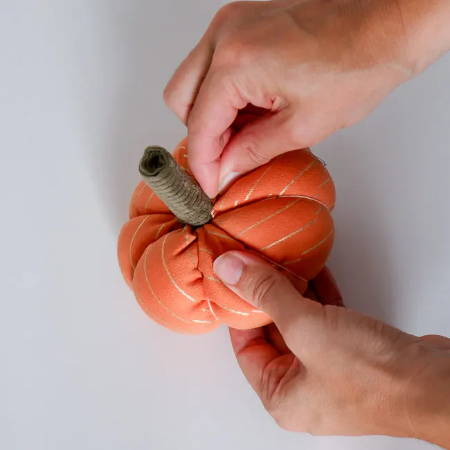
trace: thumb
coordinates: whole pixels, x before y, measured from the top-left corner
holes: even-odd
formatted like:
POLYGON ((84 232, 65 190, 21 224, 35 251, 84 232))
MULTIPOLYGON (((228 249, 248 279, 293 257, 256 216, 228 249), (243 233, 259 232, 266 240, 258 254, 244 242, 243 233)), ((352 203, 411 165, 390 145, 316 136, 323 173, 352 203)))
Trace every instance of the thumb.
POLYGON ((269 112, 260 118, 254 120, 246 125, 236 134, 232 138, 225 148, 221 156, 220 162, 219 183, 219 190, 221 190, 238 175, 245 173, 258 167, 268 162, 276 156, 285 152, 306 146, 307 142, 302 139, 300 127, 298 122, 294 120, 293 115, 290 110, 287 108, 275 113, 269 112))
POLYGON ((291 329, 291 325, 295 323, 295 328, 311 328, 312 324, 316 325, 322 318, 322 307, 318 303, 303 297, 295 288, 287 278, 268 263, 263 260, 245 252, 230 251, 217 258, 214 262, 214 271, 224 284, 246 301, 269 315, 275 323, 283 335, 291 329))

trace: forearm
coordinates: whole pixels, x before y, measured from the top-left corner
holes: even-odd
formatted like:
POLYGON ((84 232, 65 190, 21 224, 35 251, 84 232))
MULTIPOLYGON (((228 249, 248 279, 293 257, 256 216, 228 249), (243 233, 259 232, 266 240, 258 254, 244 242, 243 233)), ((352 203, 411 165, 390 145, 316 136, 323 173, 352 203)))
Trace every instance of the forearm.
POLYGON ((419 73, 443 54, 450 50, 450 0, 392 0, 398 4, 399 11, 406 39, 406 55, 410 62, 414 73, 419 73))
POLYGON ((440 56, 450 49, 450 0, 336 0, 332 2, 317 0, 317 3, 294 3, 288 8, 299 28, 310 34, 314 34, 319 47, 326 48, 329 54, 329 60, 333 60, 333 56, 339 64, 343 63, 348 68, 365 69, 376 66, 381 67, 396 67, 405 73, 405 77, 400 81, 405 81, 423 70, 440 56), (345 57, 340 50, 333 53, 333 41, 337 47, 343 43, 335 37, 337 33, 345 37, 345 43, 350 50, 345 57), (310 23, 309 15, 317 8, 321 9, 321 19, 314 24, 310 23))

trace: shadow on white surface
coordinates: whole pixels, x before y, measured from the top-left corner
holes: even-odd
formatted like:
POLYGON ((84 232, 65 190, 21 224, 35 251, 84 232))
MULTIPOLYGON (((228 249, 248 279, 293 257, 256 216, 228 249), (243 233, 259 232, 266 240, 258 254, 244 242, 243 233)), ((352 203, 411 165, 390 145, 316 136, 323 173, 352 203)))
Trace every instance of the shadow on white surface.
POLYGON ((448 272, 450 245, 448 238, 448 227, 450 223, 450 209, 448 205, 450 154, 448 150, 448 120, 450 116, 449 103, 448 76, 450 60, 447 56, 417 78, 398 89, 368 118, 350 129, 339 132, 314 149, 327 161, 337 187, 337 201, 334 213, 337 237, 330 264, 342 289, 348 306, 381 319, 408 332, 419 334, 434 333, 449 334, 448 325, 440 312, 447 307, 450 293, 448 272))
MULTIPOLYGON (((164 5, 167 10, 162 20, 157 20, 157 10, 151 2, 135 1, 133 2, 112 2, 108 8, 92 5, 92 9, 105 23, 105 27, 99 30, 95 40, 89 44, 99 46, 93 55, 102 55, 101 65, 95 60, 96 67, 101 73, 98 82, 104 82, 105 89, 98 89, 91 94, 99 103, 99 113, 105 115, 101 120, 102 128, 95 131, 99 137, 98 148, 94 151, 90 148, 86 153, 91 171, 98 187, 100 201, 112 229, 115 233, 127 218, 129 200, 133 189, 140 179, 137 169, 139 160, 145 147, 156 144, 172 149, 184 134, 184 127, 163 103, 162 91, 172 72, 180 61, 180 47, 177 35, 183 32, 182 9, 177 8, 177 2, 168 2, 164 5)), ((190 30, 194 42, 201 30, 190 30)), ((91 111, 84 118, 89 126, 91 111)), ((93 122, 98 124, 98 117, 93 122)))
POLYGON ((335 271, 343 292, 345 305, 390 323, 396 322, 396 312, 392 301, 395 295, 395 281, 393 280, 392 249, 389 245, 389 231, 384 219, 385 215, 376 187, 371 183, 367 183, 358 161, 362 156, 359 149, 350 140, 333 144, 333 151, 339 154, 336 168, 331 171, 337 180, 337 202, 334 214, 336 230, 336 237, 335 246, 329 264, 335 271))

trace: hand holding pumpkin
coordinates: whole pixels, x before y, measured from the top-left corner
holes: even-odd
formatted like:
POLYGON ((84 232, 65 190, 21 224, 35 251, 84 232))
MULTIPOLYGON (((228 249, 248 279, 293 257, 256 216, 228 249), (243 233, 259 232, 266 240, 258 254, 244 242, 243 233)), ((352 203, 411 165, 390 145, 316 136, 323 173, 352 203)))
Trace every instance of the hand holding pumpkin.
POLYGON ((119 257, 122 271, 145 311, 158 322, 179 332, 198 333, 209 331, 223 322, 231 326, 231 339, 241 368, 271 414, 285 428, 319 434, 385 434, 423 438, 442 445, 450 445, 449 419, 450 340, 437 336, 417 338, 375 320, 337 306, 341 300, 323 266, 332 244, 333 226, 329 213, 334 201, 333 185, 326 171, 308 150, 279 154, 313 145, 334 131, 363 119, 393 88, 412 77, 450 47, 450 3, 446 0, 308 0, 276 0, 269 2, 236 2, 221 9, 197 46, 176 71, 165 91, 165 101, 188 126, 188 149, 184 141, 175 153, 178 163, 192 172, 211 199, 218 194, 210 222, 196 229, 182 224, 143 182, 134 191, 130 209, 130 221, 123 227, 119 242, 119 257), (325 289, 327 307, 303 297, 308 282, 318 276, 320 289, 325 289), (221 188, 238 175, 242 176, 224 193, 221 188), (266 259, 240 251, 251 249, 266 259))
POLYGON ((194 174, 207 194, 214 198, 220 186, 237 173, 246 172, 268 161, 281 152, 311 146, 338 129, 349 126, 363 118, 394 88, 420 71, 450 47, 450 2, 446 0, 306 0, 276 0, 260 2, 233 2, 219 10, 201 40, 176 71, 165 90, 165 101, 188 127, 189 162, 194 174), (240 124, 240 114, 251 121, 236 133, 236 124, 240 124))
MULTIPOLYGON (((348 309, 330 305, 330 300, 326 306, 303 297, 285 277, 265 262, 248 253, 231 251, 224 254, 215 260, 214 269, 217 276, 233 291, 255 307, 265 312, 273 319, 276 326, 246 330, 230 330, 232 344, 242 371, 268 411, 283 428, 315 434, 351 435, 380 434, 424 439, 449 448, 450 442, 450 339, 440 336, 416 337, 348 309)), ((333 284, 326 294, 333 296, 333 284)))

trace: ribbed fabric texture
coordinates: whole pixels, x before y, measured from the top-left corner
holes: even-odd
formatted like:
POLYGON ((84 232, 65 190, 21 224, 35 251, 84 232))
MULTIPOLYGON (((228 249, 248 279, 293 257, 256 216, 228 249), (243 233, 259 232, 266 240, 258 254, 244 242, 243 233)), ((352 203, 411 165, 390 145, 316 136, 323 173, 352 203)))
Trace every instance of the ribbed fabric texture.
MULTIPOLYGON (((196 334, 210 331, 223 324, 242 330, 269 324, 272 319, 243 300, 224 285, 213 272, 213 260, 228 250, 246 250, 265 259, 289 278, 299 292, 304 293, 311 281, 324 272, 324 266, 333 244, 334 228, 330 212, 334 205, 335 193, 333 182, 323 163, 306 148, 282 154, 266 164, 238 178, 215 199, 211 220, 204 225, 195 227, 180 223, 154 191, 144 182, 139 183, 132 196, 129 213, 131 219, 122 227, 118 244, 118 255, 122 273, 144 311, 155 321, 174 331, 196 334)), ((185 140, 176 149, 174 157, 185 173, 190 174, 185 140)), ((339 300, 336 287, 327 286, 327 301, 337 304, 339 300)), ((154 166, 160 167, 160 161, 147 167, 152 174, 154 166)), ((175 191, 183 191, 182 184, 175 191)))

